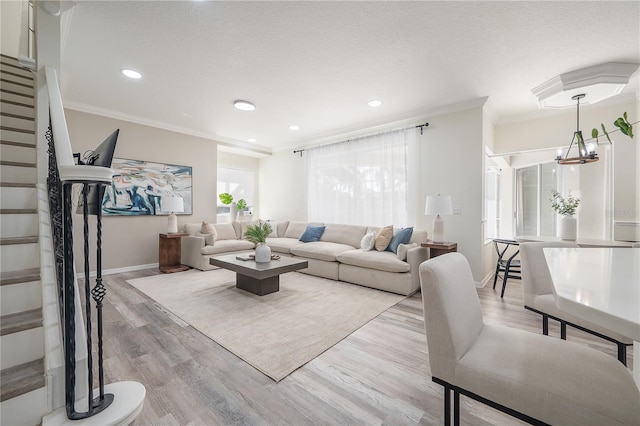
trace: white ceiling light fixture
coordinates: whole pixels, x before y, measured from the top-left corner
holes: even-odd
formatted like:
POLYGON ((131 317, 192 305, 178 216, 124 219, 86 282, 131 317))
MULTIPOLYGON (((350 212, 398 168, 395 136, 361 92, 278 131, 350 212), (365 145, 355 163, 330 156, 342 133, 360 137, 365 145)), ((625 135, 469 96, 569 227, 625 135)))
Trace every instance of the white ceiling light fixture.
POLYGON ((128 69, 121 69, 121 73, 126 76, 133 79, 139 79, 143 76, 140 73, 134 70, 128 69))
POLYGON ((248 101, 242 100, 235 100, 233 106, 237 109, 244 111, 252 111, 256 109, 255 105, 248 101))
POLYGON ((585 104, 592 104, 616 95, 620 93, 628 82, 630 77, 638 70, 640 64, 610 62, 561 74, 534 88, 532 92, 538 99, 539 108, 569 108, 575 105, 574 96, 581 94, 589 95, 585 104))
POLYGON ((381 105, 383 103, 379 100, 371 100, 368 102, 368 106, 373 107, 377 107, 381 105))
POLYGON ((256 138, 248 138, 248 140, 246 141, 253 143, 257 141, 256 138))
POLYGON ((290 125, 289 128, 291 130, 299 130, 299 126, 297 125, 290 125))

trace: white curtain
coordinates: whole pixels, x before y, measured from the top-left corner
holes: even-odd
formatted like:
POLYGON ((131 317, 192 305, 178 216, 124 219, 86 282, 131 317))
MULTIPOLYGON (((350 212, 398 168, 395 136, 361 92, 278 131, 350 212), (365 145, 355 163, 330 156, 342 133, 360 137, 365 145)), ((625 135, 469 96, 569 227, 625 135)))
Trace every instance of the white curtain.
POLYGON ((409 226, 408 199, 409 177, 407 167, 409 150, 415 143, 415 129, 408 129, 390 132, 306 150, 306 164, 308 215, 308 220, 316 222, 384 226, 392 224, 396 226, 409 226))

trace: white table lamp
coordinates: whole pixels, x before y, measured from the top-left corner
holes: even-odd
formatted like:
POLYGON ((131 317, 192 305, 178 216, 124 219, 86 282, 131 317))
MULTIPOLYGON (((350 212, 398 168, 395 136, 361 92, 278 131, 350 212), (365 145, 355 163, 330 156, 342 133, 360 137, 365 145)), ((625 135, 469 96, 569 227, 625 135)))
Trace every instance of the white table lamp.
POLYGON ((432 242, 440 243, 445 242, 444 231, 444 222, 440 216, 443 215, 452 215, 452 204, 450 196, 434 195, 426 197, 425 215, 435 215, 436 217, 433 222, 432 242))
POLYGON ((170 196, 163 196, 161 199, 161 211, 170 212, 168 219, 167 233, 177 233, 178 231, 176 212, 180 213, 184 211, 184 205, 182 197, 170 196))

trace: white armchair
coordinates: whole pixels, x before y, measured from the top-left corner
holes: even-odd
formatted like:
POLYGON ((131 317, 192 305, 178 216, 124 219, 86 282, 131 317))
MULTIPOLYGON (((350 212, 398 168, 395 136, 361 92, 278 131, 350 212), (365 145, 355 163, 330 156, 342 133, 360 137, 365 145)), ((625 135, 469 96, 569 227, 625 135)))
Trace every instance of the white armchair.
POLYGON ((426 261, 420 267, 422 294, 430 365, 433 381, 444 386, 445 426, 450 424, 451 390, 454 396, 454 424, 459 424, 460 413, 459 406, 460 394, 479 401, 532 424, 583 425, 640 425, 640 393, 629 371, 612 357, 586 346, 508 327, 483 323, 480 304, 468 262, 461 253, 450 253, 426 261))

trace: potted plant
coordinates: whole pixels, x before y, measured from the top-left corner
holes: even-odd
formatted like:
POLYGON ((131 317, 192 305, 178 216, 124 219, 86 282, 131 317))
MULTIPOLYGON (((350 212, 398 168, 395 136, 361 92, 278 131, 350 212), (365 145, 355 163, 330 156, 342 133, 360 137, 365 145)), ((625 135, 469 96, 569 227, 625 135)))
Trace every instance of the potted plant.
POLYGON ((246 200, 244 199, 239 199, 236 204, 237 204, 237 209, 240 220, 242 222, 244 218, 244 214, 247 208, 246 200))
POLYGON ((266 263, 270 261, 271 255, 271 249, 266 244, 266 238, 272 232, 272 228, 269 223, 260 221, 256 224, 247 226, 247 227, 244 233, 244 238, 252 243, 256 244, 255 255, 255 261, 258 263, 266 263))
POLYGON ((233 196, 227 192, 219 194, 219 198, 222 203, 226 205, 230 205, 230 217, 229 221, 233 223, 236 219, 237 211, 237 206, 235 202, 233 202, 233 196))
POLYGON ((575 241, 577 237, 577 221, 574 215, 580 203, 580 199, 572 196, 570 192, 568 197, 566 200, 557 190, 553 189, 551 191, 552 197, 550 200, 552 209, 562 216, 559 229, 559 235, 562 240, 568 240, 575 241))

